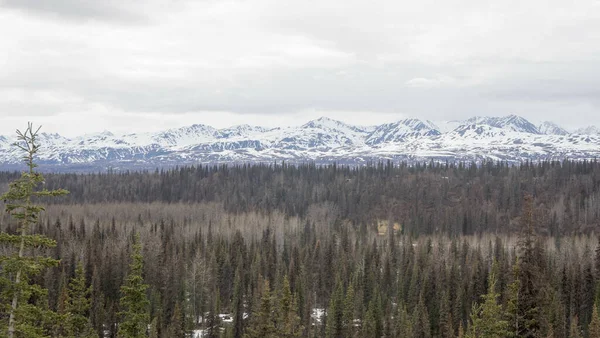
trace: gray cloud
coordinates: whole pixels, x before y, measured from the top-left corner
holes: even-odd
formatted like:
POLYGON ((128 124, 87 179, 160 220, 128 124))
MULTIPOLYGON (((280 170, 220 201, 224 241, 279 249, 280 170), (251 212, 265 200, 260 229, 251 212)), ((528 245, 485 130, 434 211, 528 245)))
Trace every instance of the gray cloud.
POLYGON ((133 23, 138 23, 145 22, 147 18, 134 10, 122 6, 123 2, 119 2, 110 0, 97 1, 93 0, 58 0, 48 1, 26 0, 1 0, 0 7, 7 9, 11 9, 42 16, 50 18, 74 20, 79 21, 92 20, 133 23))
POLYGON ((94 117, 96 122, 82 130, 117 129, 138 115, 140 123, 126 128, 152 129, 159 120, 174 125, 204 122, 190 119, 205 118, 215 123, 248 122, 265 115, 272 121, 296 123, 302 116, 331 115, 353 122, 387 121, 407 116, 435 119, 459 119, 477 115, 519 114, 534 120, 550 120, 567 125, 600 124, 600 36, 589 33, 600 30, 600 4, 593 0, 582 0, 568 5, 559 0, 526 2, 460 0, 444 2, 430 0, 414 5, 382 0, 372 2, 323 0, 310 5, 301 1, 167 1, 130 2, 58 0, 53 2, 0 0, 0 30, 7 33, 0 42, 0 49, 10 51, 0 55, 0 134, 15 128, 16 117, 52 122, 49 117, 57 118, 56 131, 69 126, 94 117))

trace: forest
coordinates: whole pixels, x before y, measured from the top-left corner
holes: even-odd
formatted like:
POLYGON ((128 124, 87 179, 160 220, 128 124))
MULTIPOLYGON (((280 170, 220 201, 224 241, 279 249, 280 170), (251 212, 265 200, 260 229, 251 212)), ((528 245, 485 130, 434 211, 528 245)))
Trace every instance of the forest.
POLYGON ((35 147, 29 149, 28 169, 21 172, 0 172, 1 207, 0 234, 0 337, 361 337, 600 337, 600 248, 597 234, 600 223, 600 162, 591 161, 531 162, 515 166, 502 163, 373 163, 365 166, 264 164, 203 165, 151 171, 80 174, 41 174, 34 171, 35 147))

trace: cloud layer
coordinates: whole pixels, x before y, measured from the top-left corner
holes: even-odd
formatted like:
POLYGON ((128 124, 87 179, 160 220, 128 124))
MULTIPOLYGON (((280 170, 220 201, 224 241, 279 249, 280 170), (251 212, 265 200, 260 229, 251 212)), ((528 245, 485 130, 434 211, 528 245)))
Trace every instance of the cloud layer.
POLYGON ((45 1, 0 0, 0 49, 8 52, 0 53, 0 134, 6 134, 29 120, 47 125, 45 129, 71 134, 107 129, 140 131, 196 123, 209 123, 220 127, 237 123, 291 123, 322 114, 354 123, 377 123, 412 116, 434 119, 458 119, 476 115, 503 115, 514 112, 534 120, 551 120, 572 127, 600 122, 600 0, 585 0, 569 3, 562 1, 424 1, 412 4, 390 1, 323 0, 318 2, 262 0, 215 1, 155 0, 141 2, 55 0, 50 7, 45 1))

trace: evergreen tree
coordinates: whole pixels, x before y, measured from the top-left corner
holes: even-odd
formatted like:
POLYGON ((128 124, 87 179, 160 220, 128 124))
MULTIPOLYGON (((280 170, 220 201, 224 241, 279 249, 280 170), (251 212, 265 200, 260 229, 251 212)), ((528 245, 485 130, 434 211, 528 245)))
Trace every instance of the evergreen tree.
POLYGON ((439 319, 439 331, 440 337, 445 338, 455 338, 455 331, 454 331, 452 315, 450 309, 450 305, 449 298, 444 290, 442 294, 440 302, 439 319))
POLYGON ((496 278, 494 273, 491 273, 489 279, 488 293, 482 297, 484 302, 478 306, 474 305, 471 314, 471 324, 469 328, 467 336, 471 338, 502 338, 508 336, 508 322, 504 319, 505 315, 500 304, 497 302, 499 295, 496 291, 496 278))
POLYGON ((273 301, 271 294, 269 281, 266 278, 263 283, 261 300, 259 302, 257 311, 252 315, 250 327, 246 330, 245 337, 248 338, 273 338, 277 337, 277 331, 274 324, 273 301))
POLYGON ((354 334, 355 297, 355 293, 354 288, 352 282, 348 287, 346 292, 346 296, 344 302, 343 316, 342 323, 343 328, 342 335, 345 337, 352 337, 354 334))
POLYGON ((396 337, 414 337, 411 318, 404 304, 398 304, 398 309, 396 313, 394 329, 396 337))
POLYGON ((512 336, 536 338, 540 333, 543 322, 545 322, 540 304, 542 303, 541 296, 542 283, 544 279, 541 274, 539 265, 543 260, 542 256, 543 252, 539 243, 536 239, 533 214, 533 197, 527 194, 524 199, 524 204, 521 218, 522 228, 518 244, 519 255, 517 264, 515 266, 515 280, 510 287, 510 295, 508 307, 510 332, 512 336))
POLYGON ((52 258, 36 255, 28 255, 31 248, 50 248, 56 246, 56 242, 48 237, 37 234, 30 234, 31 226, 37 223, 41 212, 45 210, 42 206, 34 204, 34 199, 41 197, 53 197, 67 194, 67 190, 36 190, 39 185, 45 183, 43 176, 34 170, 37 166, 34 162, 34 158, 40 147, 37 141, 39 129, 35 130, 30 122, 25 132, 17 131, 18 140, 15 146, 25 153, 23 157, 28 169, 16 180, 9 185, 9 190, 0 197, 5 202, 5 211, 18 222, 18 234, 0 233, 0 244, 13 246, 17 247, 17 253, 0 256, 0 262, 2 266, 2 275, 0 275, 1 304, 0 311, 2 323, 0 325, 9 338, 17 336, 33 338, 46 336, 53 320, 57 318, 55 313, 48 309, 47 298, 47 290, 39 285, 32 283, 32 278, 40 273, 46 268, 56 266, 59 262, 52 258))
POLYGON ((131 257, 130 270, 124 284, 121 288, 121 296, 119 305, 122 310, 119 314, 122 319, 118 327, 118 338, 141 338, 146 337, 147 327, 150 321, 149 308, 149 301, 147 297, 146 292, 148 285, 144 284, 143 271, 143 259, 139 235, 136 235, 133 247, 133 251, 131 257))
POLYGON ((220 337, 221 333, 221 320, 219 316, 220 312, 220 297, 219 295, 220 293, 218 289, 214 291, 214 296, 212 302, 209 313, 207 314, 206 323, 206 331, 205 336, 208 338, 216 338, 220 337))
POLYGON ((289 279, 285 275, 282 287, 279 309, 280 315, 280 319, 278 320, 279 330, 279 337, 300 337, 302 332, 302 328, 300 324, 300 318, 297 313, 297 298, 291 294, 289 279))
POLYGON ((95 337, 96 335, 89 319, 90 301, 89 297, 91 292, 90 287, 86 288, 85 274, 83 269, 83 265, 80 261, 77 266, 75 276, 69 284, 68 295, 68 299, 66 309, 66 331, 69 337, 82 338, 95 337))
POLYGON ((244 320, 243 316, 244 314, 244 310, 243 297, 241 276, 242 272, 240 266, 236 271, 234 283, 233 305, 233 326, 234 324, 233 333, 233 338, 240 338, 243 336, 244 324, 244 320))
POLYGON ((583 338, 580 327, 579 328, 578 318, 576 315, 575 317, 571 319, 571 322, 569 332, 569 338, 583 338))
POLYGON ((592 338, 600 338, 600 318, 598 314, 598 310, 596 305, 594 305, 593 309, 592 318, 589 327, 589 337, 592 338))
POLYGON ((158 321, 158 317, 154 317, 150 325, 150 329, 149 338, 160 338, 159 336, 158 325, 159 327, 158 321))
POLYGON ((365 316, 362 328, 362 336, 366 338, 378 338, 382 336, 383 332, 383 312, 381 308, 381 297, 377 291, 374 296, 369 303, 368 309, 365 316))
POLYGON ((343 305, 344 299, 343 292, 343 288, 340 281, 338 280, 333 294, 330 300, 329 305, 327 312, 326 323, 326 338, 338 338, 342 337, 343 331, 343 305))
POLYGON ((431 330, 428 311, 425 305, 422 297, 421 296, 417 305, 414 310, 412 324, 413 322, 413 337, 418 338, 431 338, 431 330))

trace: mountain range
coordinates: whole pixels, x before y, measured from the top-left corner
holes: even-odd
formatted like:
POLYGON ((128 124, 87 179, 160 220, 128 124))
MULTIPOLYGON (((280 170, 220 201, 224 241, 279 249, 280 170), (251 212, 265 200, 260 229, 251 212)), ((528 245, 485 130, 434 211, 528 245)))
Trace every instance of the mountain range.
MULTIPOLYGON (((572 133, 552 122, 546 122, 536 125, 521 116, 510 115, 502 117, 474 117, 463 121, 433 122, 414 118, 373 126, 356 126, 325 117, 310 121, 300 126, 271 128, 243 125, 222 129, 200 124, 153 133, 139 133, 116 135, 108 131, 68 139, 58 134, 41 133, 39 137, 41 148, 38 158, 43 169, 61 171, 92 171, 110 168, 119 170, 130 169, 146 169, 203 163, 247 163, 283 161, 295 163, 301 162, 361 164, 371 161, 386 160, 412 162, 433 160, 440 161, 481 161, 491 160, 517 163, 527 160, 593 159, 600 156, 600 129, 593 127, 583 128, 572 133)), ((14 144, 14 136, 0 136, 0 167, 9 170, 18 168, 21 156, 14 144)))

